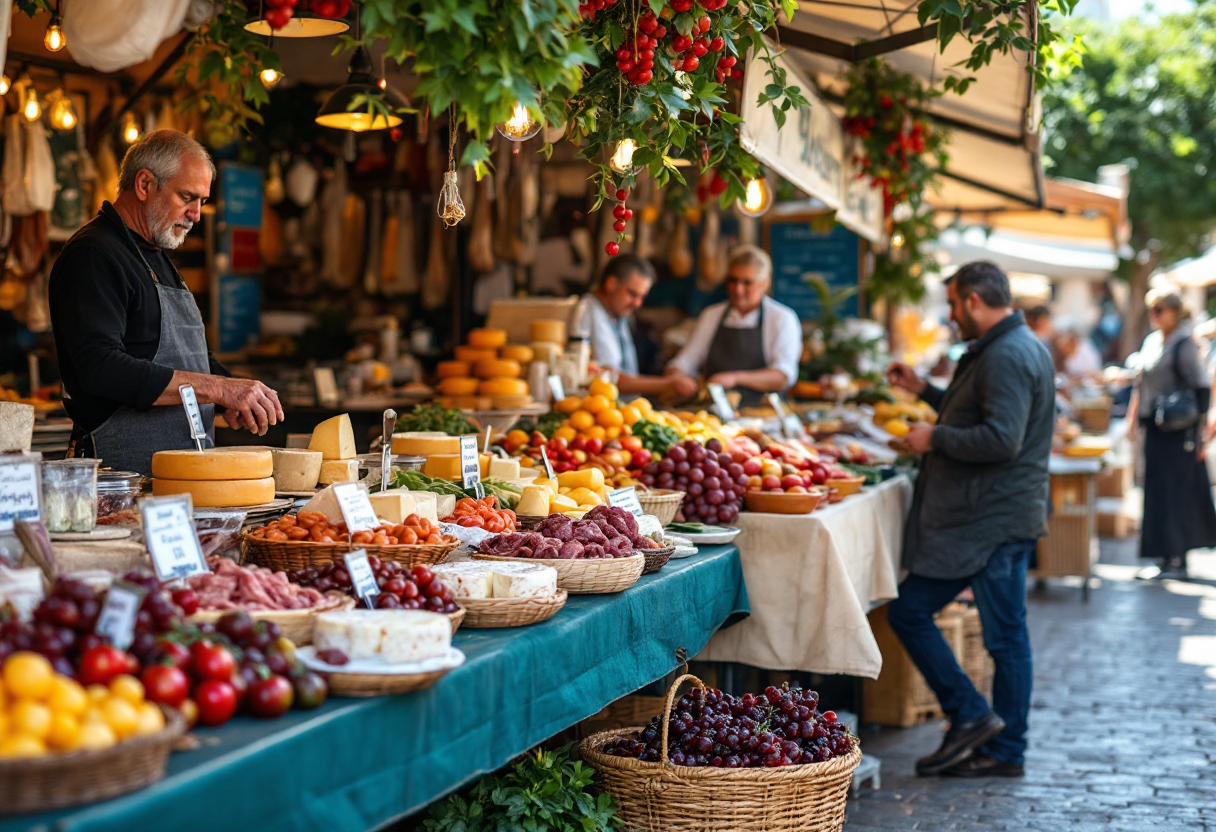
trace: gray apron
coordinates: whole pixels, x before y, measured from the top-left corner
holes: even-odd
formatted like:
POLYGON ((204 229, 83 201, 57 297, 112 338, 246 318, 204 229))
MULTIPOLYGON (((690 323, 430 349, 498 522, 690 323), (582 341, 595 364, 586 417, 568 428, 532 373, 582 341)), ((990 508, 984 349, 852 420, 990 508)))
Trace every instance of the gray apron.
MULTIPOLYGON (((704 366, 705 377, 709 378, 720 372, 751 371, 765 368, 767 364, 764 349, 763 327, 764 319, 763 304, 760 305, 757 325, 753 328, 740 328, 724 327, 725 321, 730 312, 729 306, 724 312, 710 346, 704 366)), ((758 407, 764 404, 765 393, 746 387, 738 387, 737 392, 741 395, 740 407, 758 407)))
POLYGON ((639 363, 636 348, 627 318, 614 318, 613 320, 621 350, 621 365, 619 369, 622 374, 635 376, 639 374, 639 363))
MULTIPOLYGON (((139 412, 124 404, 91 434, 95 454, 105 466, 117 470, 133 471, 151 477, 151 458, 155 451, 191 449, 195 447, 184 408, 179 405, 153 406, 148 412, 139 412)), ((204 322, 190 289, 168 287, 162 284, 121 218, 103 210, 105 216, 120 226, 129 243, 137 252, 155 283, 161 313, 159 343, 153 362, 176 370, 208 374, 210 369, 204 322)), ((199 404, 204 424, 207 429, 207 447, 214 447, 214 404, 199 404)))

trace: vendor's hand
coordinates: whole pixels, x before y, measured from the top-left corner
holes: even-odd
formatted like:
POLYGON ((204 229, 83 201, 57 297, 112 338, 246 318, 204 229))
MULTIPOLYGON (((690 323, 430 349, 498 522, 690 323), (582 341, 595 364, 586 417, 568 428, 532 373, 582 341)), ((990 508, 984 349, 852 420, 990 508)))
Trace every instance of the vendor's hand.
POLYGON ((224 411, 222 415, 225 422, 230 429, 237 430, 247 429, 256 433, 256 426, 252 427, 246 426, 243 422, 239 411, 230 408, 224 411))
POLYGON ((693 396, 697 393, 699 386, 696 380, 689 376, 684 374, 678 374, 670 377, 670 381, 671 389, 679 396, 687 398, 693 396))
POLYGON ((736 374, 731 372, 719 372, 707 379, 707 384, 719 384, 725 389, 729 390, 738 386, 738 378, 736 374))
POLYGON ((902 441, 913 453, 920 454, 929 453, 932 449, 932 434, 935 428, 932 424, 921 422, 911 424, 909 433, 904 436, 902 441))
POLYGON ((239 418, 240 425, 259 435, 264 435, 270 426, 275 425, 284 420, 284 414, 276 392, 259 381, 235 378, 214 377, 216 389, 213 399, 215 403, 225 407, 227 411, 235 411, 234 418, 239 418))
POLYGON ((904 389, 919 396, 924 392, 927 382, 919 377, 911 367, 901 362, 892 362, 886 372, 887 381, 893 386, 904 389))

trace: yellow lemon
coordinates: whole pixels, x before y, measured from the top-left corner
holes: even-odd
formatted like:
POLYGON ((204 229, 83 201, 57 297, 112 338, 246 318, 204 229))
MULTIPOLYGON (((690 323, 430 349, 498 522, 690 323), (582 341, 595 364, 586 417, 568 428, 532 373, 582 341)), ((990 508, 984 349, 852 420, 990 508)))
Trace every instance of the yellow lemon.
POLYGON ((41 740, 46 738, 50 733, 52 721, 52 711, 46 704, 29 700, 20 700, 13 705, 9 712, 10 722, 10 732, 17 734, 27 734, 41 740))
POLYGON ((606 429, 603 427, 598 425, 594 425, 587 428, 583 433, 584 437, 590 439, 598 439, 602 440, 606 438, 606 429))
POLYGON ((616 385, 599 377, 597 377, 589 383, 589 393, 594 396, 602 396, 611 402, 615 402, 619 395, 619 391, 616 385))
POLYGON ((622 417, 623 424, 630 426, 641 420, 642 416, 638 408, 632 405, 626 405, 620 409, 622 417))
POLYGON ((120 740, 135 734, 137 729, 139 716, 136 706, 125 700, 115 697, 107 701, 102 707, 105 721, 120 740))
POLYGON ((577 410, 568 417, 569 426, 577 431, 582 432, 595 425, 595 417, 593 413, 586 410, 577 410))
POLYGON ((571 414, 580 409, 582 400, 577 396, 568 396, 553 405, 553 409, 557 412, 564 414, 571 414))
POLYGON ((81 725, 78 741, 77 748, 84 750, 98 750, 110 747, 117 743, 118 737, 110 726, 103 722, 87 722, 81 725))
POLYGON ((883 428, 885 430, 893 436, 900 438, 904 437, 910 432, 910 428, 907 422, 902 419, 894 418, 884 423, 883 428))
POLYGON ((63 676, 57 676, 54 681, 52 692, 47 703, 56 713, 65 713, 75 716, 80 716, 86 711, 89 705, 89 699, 84 687, 74 680, 63 676))
POLYGON ((110 685, 110 691, 113 696, 123 699, 135 706, 142 704, 145 697, 144 687, 140 680, 128 674, 122 674, 112 679, 110 685))
POLYGON ((51 747, 65 751, 74 749, 78 744, 81 731, 81 724, 74 715, 64 712, 58 712, 53 715, 50 731, 47 738, 47 742, 51 747))
POLYGON ((584 398, 582 404, 582 408, 592 414, 598 414, 612 406, 606 396, 593 394, 584 398))
POLYGON ((22 651, 13 654, 6 660, 0 673, 9 692, 13 697, 40 700, 50 695, 55 674, 50 662, 45 657, 32 652, 22 651))
POLYGON ((99 706, 105 702, 110 698, 110 694, 109 690, 106 686, 99 684, 90 684, 86 689, 86 694, 89 700, 90 706, 99 706))
POLYGON ((81 723, 99 722, 104 724, 106 721, 104 710, 101 705, 91 704, 80 718, 81 723))
POLYGON ((614 427, 620 427, 623 423, 623 416, 620 410, 613 408, 609 408, 598 413, 596 418, 597 424, 605 428, 614 427))
POLYGON ((159 706, 154 703, 145 701, 138 707, 138 718, 136 734, 142 736, 155 733, 163 729, 165 725, 164 715, 159 706))
POLYGON ((555 430, 553 436, 555 438, 563 439, 568 442, 573 440, 577 435, 576 429, 568 425, 563 425, 555 430))
POLYGON ((649 415, 653 413, 653 406, 647 398, 643 397, 638 397, 630 402, 630 406, 638 410, 642 417, 649 419, 649 415))
POLYGON ((39 738, 20 733, 9 736, 0 742, 0 759, 8 759, 27 758, 41 756, 47 753, 46 745, 39 738))

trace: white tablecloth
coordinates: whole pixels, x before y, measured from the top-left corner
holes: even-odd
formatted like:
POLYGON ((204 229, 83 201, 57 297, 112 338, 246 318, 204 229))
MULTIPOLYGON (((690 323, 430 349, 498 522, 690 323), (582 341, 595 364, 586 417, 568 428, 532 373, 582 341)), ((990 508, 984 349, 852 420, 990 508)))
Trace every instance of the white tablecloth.
POLYGON ((907 477, 897 477, 808 516, 742 512, 736 524, 745 531, 737 538, 752 615, 747 619, 716 634, 696 659, 736 662, 774 670, 796 670, 877 678, 883 661, 866 616, 873 602, 896 597, 904 521, 913 489, 907 477))

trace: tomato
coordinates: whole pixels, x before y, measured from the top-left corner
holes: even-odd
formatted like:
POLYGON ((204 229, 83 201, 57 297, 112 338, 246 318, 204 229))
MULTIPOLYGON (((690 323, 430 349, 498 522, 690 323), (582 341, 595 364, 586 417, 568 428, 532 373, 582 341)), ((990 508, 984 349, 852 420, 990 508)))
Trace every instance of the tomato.
POLYGON ((99 645, 91 648, 83 655, 77 677, 78 681, 85 685, 96 684, 107 685, 116 676, 128 672, 127 656, 124 652, 111 645, 99 645))
POLYGON ((191 658, 190 649, 185 645, 178 642, 166 640, 159 640, 157 646, 160 656, 165 659, 173 666, 184 670, 188 668, 191 658))
POLYGON ((189 693, 189 677, 180 669, 173 666, 151 666, 144 670, 140 678, 145 688, 146 696, 148 700, 178 708, 186 701, 189 693))
POLYGON ((196 677, 201 680, 209 680, 227 682, 231 677, 236 668, 236 663, 231 653, 222 645, 207 641, 201 641, 195 643, 191 648, 191 669, 196 677))
POLYGON ((294 691, 291 683, 283 676, 276 674, 254 684, 250 689, 247 701, 250 712, 255 716, 267 718, 278 718, 290 709, 294 700, 294 691))
POLYGON ((294 692, 294 707, 305 710, 316 708, 325 702, 328 692, 328 687, 324 678, 318 674, 310 671, 306 671, 296 675, 292 680, 292 685, 294 692))
POLYGON ((204 725, 215 726, 224 724, 234 715, 238 704, 236 691, 228 681, 207 680, 198 685, 194 692, 194 700, 197 705, 199 722, 204 725))
POLYGON ((184 615, 190 616, 197 612, 199 605, 199 600, 197 595, 193 590, 184 588, 172 591, 172 600, 181 608, 184 615))
POLYGON ((252 683, 249 678, 244 674, 244 668, 239 668, 232 676, 229 681, 236 693, 239 708, 244 703, 247 697, 248 692, 252 683))

